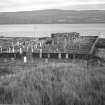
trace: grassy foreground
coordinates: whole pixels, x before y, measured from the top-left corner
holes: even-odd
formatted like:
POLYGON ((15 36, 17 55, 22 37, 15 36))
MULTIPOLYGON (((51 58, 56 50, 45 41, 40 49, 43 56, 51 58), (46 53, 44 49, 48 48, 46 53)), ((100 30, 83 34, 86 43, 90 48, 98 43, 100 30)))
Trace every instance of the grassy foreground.
POLYGON ((46 65, 38 67, 37 67, 33 70, 22 71, 15 74, 10 74, 0 77, 0 104, 8 104, 35 105, 105 105, 105 71, 104 67, 90 67, 90 69, 87 69, 87 68, 77 64, 69 63, 59 63, 55 64, 53 63, 46 65))

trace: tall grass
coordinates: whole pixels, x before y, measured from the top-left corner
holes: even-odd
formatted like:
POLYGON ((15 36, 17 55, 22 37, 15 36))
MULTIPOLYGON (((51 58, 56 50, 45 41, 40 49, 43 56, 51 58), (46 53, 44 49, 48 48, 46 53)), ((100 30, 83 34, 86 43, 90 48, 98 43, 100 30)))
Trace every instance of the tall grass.
POLYGON ((54 64, 56 63, 50 63, 50 64, 38 67, 33 70, 22 71, 15 74, 11 74, 2 78, 0 78, 0 103, 3 104, 20 104, 39 105, 105 105, 105 72, 104 67, 98 67, 100 68, 92 67, 88 69, 80 65, 71 63, 60 63, 54 64))

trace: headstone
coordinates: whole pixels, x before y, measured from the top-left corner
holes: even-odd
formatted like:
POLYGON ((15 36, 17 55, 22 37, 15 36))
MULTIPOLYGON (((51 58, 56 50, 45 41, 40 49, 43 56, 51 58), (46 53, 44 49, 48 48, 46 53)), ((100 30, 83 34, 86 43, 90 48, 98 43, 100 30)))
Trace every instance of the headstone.
POLYGON ((27 63, 27 58, 28 57, 24 56, 24 63, 27 63))

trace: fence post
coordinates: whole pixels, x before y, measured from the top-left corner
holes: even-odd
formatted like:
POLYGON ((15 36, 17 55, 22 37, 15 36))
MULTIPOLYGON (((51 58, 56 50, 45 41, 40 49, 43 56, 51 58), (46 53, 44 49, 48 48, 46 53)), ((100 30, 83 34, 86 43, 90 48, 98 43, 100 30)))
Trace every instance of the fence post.
POLYGON ((13 54, 15 51, 14 46, 12 49, 13 54))
POLYGON ((1 54, 2 52, 2 46, 1 48, 1 54))
POLYGON ((11 53, 11 48, 9 48, 9 53, 11 53))
POLYGON ((40 58, 42 58, 42 49, 40 49, 40 58))
POLYGON ((33 47, 31 48, 32 50, 32 54, 34 52, 33 47))
POLYGON ((50 54, 48 52, 48 58, 50 58, 50 54))
POLYGON ((70 58, 69 57, 68 53, 66 53, 66 59, 70 58))
POLYGON ((20 48, 20 54, 22 54, 22 48, 20 48))
POLYGON ((61 57, 61 53, 58 54, 59 59, 63 58, 61 57))
POLYGON ((75 54, 73 54, 73 62, 75 62, 75 54))

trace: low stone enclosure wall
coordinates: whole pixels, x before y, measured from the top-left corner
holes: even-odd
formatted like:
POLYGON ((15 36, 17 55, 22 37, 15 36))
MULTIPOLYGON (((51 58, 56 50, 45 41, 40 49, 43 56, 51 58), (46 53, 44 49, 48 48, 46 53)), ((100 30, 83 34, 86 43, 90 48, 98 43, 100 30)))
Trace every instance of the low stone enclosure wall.
POLYGON ((40 58, 47 59, 45 58, 52 59, 84 59, 85 60, 97 58, 97 56, 86 54, 77 54, 63 53, 31 53, 33 54, 29 55, 25 52, 21 54, 19 53, 0 53, 0 58, 8 58, 6 59, 12 58, 19 59, 23 59, 23 58, 25 55, 28 59, 30 55, 30 57, 30 58, 35 59, 42 59, 40 58))
POLYGON ((20 59, 24 57, 22 56, 26 56, 26 54, 25 52, 21 54, 19 53, 0 53, 0 58, 13 58, 20 59))
POLYGON ((35 58, 33 59, 38 58, 44 58, 47 59, 45 58, 54 59, 87 59, 92 58, 92 55, 84 54, 77 54, 63 53, 32 53, 32 58, 35 58))

